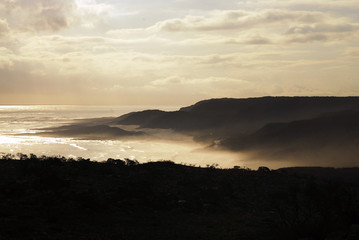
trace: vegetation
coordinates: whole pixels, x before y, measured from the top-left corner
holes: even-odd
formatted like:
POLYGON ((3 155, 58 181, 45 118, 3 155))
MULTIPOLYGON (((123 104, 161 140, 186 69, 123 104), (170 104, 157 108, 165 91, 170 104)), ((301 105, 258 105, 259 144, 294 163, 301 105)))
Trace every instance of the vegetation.
POLYGON ((271 170, 263 166, 256 171, 237 167, 230 169, 219 169, 214 165, 204 168, 174 164, 170 161, 152 162, 141 164, 134 160, 109 159, 104 162, 94 162, 87 159, 69 159, 62 157, 50 157, 20 154, 16 157, 11 155, 3 156, 0 160, 0 239, 7 239, 242 239, 358 239, 359 233, 359 174, 359 169, 296 168, 271 170))

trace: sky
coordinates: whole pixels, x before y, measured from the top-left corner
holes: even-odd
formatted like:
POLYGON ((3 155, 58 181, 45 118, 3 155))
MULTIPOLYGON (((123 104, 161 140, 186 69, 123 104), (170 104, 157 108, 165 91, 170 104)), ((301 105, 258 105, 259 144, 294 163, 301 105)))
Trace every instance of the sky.
POLYGON ((225 97, 296 96, 359 96, 359 0, 160 0, 0 0, 0 104, 101 104, 124 105, 187 105, 203 99, 225 97))

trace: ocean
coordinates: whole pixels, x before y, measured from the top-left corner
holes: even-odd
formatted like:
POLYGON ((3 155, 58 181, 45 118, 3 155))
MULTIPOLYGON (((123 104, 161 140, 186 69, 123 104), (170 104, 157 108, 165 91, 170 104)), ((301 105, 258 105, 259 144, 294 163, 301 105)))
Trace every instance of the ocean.
POLYGON ((239 154, 215 151, 210 151, 200 144, 193 141, 168 140, 164 141, 160 139, 155 140, 80 140, 72 138, 54 137, 44 137, 39 135, 42 128, 54 127, 72 123, 77 120, 90 118, 113 117, 117 117, 130 112, 148 109, 159 109, 167 111, 178 110, 179 106, 112 106, 54 105, 27 105, 25 106, 0 106, 0 154, 12 154, 16 155, 17 153, 53 156, 62 156, 76 158, 80 157, 85 158, 89 158, 94 161, 104 161, 110 158, 124 158, 135 159, 142 162, 165 160, 170 160, 179 163, 190 164, 198 166, 203 166, 217 164, 222 167, 232 167, 235 165, 246 165, 239 160, 239 154))

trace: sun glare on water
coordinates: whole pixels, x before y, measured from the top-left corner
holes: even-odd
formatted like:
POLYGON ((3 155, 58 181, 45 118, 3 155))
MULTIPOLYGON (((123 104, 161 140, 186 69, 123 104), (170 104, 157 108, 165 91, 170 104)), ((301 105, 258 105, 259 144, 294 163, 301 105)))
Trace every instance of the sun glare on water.
POLYGON ((8 145, 17 144, 21 143, 21 140, 20 139, 9 136, 0 135, 0 144, 3 145, 8 145))

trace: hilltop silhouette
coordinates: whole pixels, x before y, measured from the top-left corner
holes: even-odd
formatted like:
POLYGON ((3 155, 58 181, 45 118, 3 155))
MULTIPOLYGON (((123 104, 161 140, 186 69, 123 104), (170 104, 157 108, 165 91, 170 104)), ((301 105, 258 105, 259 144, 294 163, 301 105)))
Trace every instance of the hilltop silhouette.
POLYGON ((181 108, 179 111, 167 112, 156 110, 149 110, 130 113, 119 117, 117 123, 122 124, 139 125, 140 127, 153 128, 170 128, 179 131, 206 130, 210 129, 213 130, 220 128, 235 130, 241 132, 250 132, 270 122, 283 122, 311 118, 327 112, 331 112, 347 110, 359 110, 359 97, 263 97, 261 98, 233 99, 231 98, 213 99, 201 101, 191 106, 181 108))

